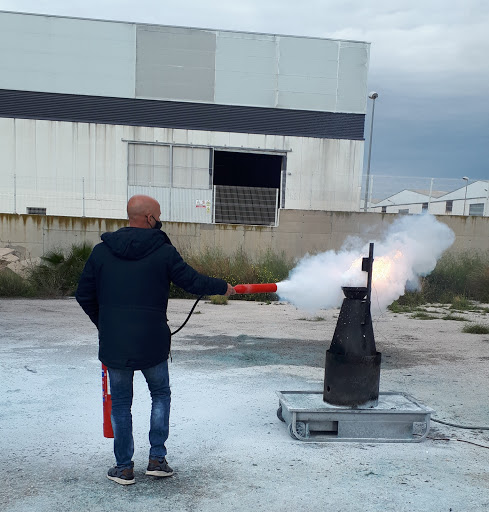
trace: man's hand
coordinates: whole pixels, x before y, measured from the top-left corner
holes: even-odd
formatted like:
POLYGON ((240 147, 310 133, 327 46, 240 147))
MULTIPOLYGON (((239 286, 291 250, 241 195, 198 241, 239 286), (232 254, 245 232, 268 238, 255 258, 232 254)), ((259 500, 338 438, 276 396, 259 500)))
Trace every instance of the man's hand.
POLYGON ((227 287, 227 291, 224 296, 229 297, 231 295, 237 294, 233 286, 231 286, 228 282, 227 287))

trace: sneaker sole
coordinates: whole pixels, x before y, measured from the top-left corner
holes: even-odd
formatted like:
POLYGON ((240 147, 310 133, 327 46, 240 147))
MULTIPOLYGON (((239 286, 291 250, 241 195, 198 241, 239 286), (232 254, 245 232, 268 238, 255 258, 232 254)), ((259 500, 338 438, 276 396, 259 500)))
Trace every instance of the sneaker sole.
POLYGON ((150 476, 163 477, 169 477, 173 475, 174 474, 173 470, 172 472, 168 472, 155 470, 147 470, 145 474, 150 476))
POLYGON ((122 479, 117 477, 114 477, 107 475, 107 478, 110 480, 114 481, 119 484, 124 485, 130 485, 135 483, 135 479, 129 480, 122 479))

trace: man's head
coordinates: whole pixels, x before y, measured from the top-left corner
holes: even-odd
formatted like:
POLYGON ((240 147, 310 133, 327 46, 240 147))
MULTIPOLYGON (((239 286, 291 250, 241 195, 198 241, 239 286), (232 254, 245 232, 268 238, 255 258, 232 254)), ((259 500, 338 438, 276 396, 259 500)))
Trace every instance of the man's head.
POLYGON ((159 202, 149 196, 141 195, 135 195, 129 199, 127 206, 127 211, 129 219, 129 223, 130 227, 146 228, 148 229, 153 228, 159 224, 161 212, 159 202))

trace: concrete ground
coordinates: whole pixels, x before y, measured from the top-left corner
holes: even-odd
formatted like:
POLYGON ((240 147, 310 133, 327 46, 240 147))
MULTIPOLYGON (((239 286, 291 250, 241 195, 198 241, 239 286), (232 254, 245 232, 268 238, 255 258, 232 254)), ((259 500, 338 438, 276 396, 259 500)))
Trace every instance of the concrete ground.
MULTIPOLYGON (((57 300, 0 300, 0 364, 2 379, 0 395, 0 450, 3 468, 0 486, 0 509, 5 512, 151 510, 218 512, 299 510, 308 511, 489 511, 489 450, 478 445, 489 447, 489 431, 464 430, 433 423, 428 439, 420 443, 306 443, 292 439, 277 417, 277 390, 322 390, 324 355, 329 346, 339 310, 328 310, 311 317, 287 304, 232 301, 224 307, 201 302, 187 325, 173 340, 171 434, 167 445, 169 462, 176 472, 172 478, 158 480, 143 475, 147 461, 150 400, 142 374, 135 376, 134 428, 136 485, 123 487, 106 479, 106 470, 113 464, 112 443, 102 435, 101 383, 96 330, 73 299, 57 300)), ((462 334, 463 323, 451 320, 415 320, 404 314, 385 313, 374 321, 377 349, 383 353, 380 391, 404 391, 436 411, 434 417, 454 423, 489 426, 488 389, 489 335, 462 334)), ((182 323, 193 301, 175 300, 170 302, 169 317, 173 330, 182 323)), ((463 314, 480 323, 489 323, 484 311, 463 314)), ((445 311, 440 307, 434 311, 440 319, 445 311)))

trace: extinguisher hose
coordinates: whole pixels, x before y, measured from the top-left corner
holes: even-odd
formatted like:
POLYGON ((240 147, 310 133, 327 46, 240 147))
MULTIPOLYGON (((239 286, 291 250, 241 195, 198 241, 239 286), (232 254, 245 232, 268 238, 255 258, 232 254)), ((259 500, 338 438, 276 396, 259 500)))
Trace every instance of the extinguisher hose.
POLYGON ((171 336, 172 336, 179 332, 186 324, 190 318, 195 308, 204 295, 202 295, 198 297, 190 311, 187 317, 183 323, 178 329, 173 332, 171 332, 171 336))

